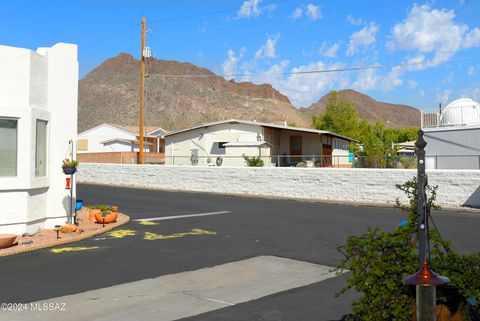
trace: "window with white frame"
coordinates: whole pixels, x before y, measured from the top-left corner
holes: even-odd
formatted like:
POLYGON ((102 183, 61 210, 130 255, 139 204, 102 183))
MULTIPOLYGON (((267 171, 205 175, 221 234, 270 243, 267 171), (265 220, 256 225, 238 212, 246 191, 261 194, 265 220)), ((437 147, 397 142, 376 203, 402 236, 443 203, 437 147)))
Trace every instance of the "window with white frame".
POLYGON ((35 161, 35 177, 41 177, 46 176, 47 140, 47 121, 41 120, 36 120, 36 138, 35 161))
POLYGON ((17 119, 0 118, 0 176, 17 176, 17 124, 18 123, 17 119))

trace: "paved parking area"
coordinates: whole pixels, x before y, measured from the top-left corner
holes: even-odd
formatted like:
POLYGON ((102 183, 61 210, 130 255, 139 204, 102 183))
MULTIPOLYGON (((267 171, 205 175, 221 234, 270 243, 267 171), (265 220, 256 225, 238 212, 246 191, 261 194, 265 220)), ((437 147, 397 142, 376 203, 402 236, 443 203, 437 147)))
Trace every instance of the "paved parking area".
MULTIPOLYGON (((133 220, 112 234, 106 234, 71 245, 83 249, 54 253, 48 249, 11 257, 0 258, 0 302, 36 302, 124 284, 189 271, 265 256, 272 256, 329 267, 334 266, 341 257, 335 248, 343 243, 348 235, 362 233, 368 226, 375 225, 392 230, 405 215, 392 208, 330 204, 289 200, 278 200, 189 193, 181 193, 87 185, 79 185, 78 195, 88 204, 110 203, 119 206, 121 211, 131 216, 133 220)), ((293 289, 271 294, 264 297, 190 317, 186 320, 337 320, 350 311, 349 305, 356 294, 350 293, 336 299, 334 295, 345 283, 345 275, 293 289)), ((454 247, 464 253, 480 249, 477 236, 480 225, 480 217, 476 214, 443 211, 435 214, 437 224, 445 237, 451 239, 454 247)), ((5 320, 0 311, 0 320, 5 320)))

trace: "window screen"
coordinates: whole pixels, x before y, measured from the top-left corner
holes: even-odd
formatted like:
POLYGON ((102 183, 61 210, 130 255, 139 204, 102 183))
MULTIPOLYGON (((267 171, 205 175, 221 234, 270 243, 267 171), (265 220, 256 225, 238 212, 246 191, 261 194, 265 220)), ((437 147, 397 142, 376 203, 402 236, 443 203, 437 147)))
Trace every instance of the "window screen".
POLYGON ((35 177, 41 177, 46 176, 46 168, 47 146, 47 122, 42 120, 36 120, 36 140, 35 163, 35 177))
POLYGON ((0 176, 17 176, 17 119, 4 119, 0 118, 0 176))

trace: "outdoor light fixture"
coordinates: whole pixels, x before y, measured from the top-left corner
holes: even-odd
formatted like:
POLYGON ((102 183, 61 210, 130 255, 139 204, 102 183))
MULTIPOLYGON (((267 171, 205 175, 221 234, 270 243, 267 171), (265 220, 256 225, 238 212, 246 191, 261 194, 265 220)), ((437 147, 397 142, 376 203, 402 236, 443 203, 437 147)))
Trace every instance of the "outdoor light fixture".
POLYGON ((66 184, 65 189, 70 190, 71 188, 71 177, 66 177, 66 184))
POLYGON ((414 274, 410 276, 402 278, 408 284, 422 286, 426 287, 427 286, 435 286, 447 283, 450 281, 449 278, 442 276, 438 275, 429 268, 427 261, 425 261, 420 269, 414 274))
POLYGON ((60 238, 59 233, 61 226, 59 225, 55 225, 54 231, 55 229, 56 233, 56 238, 58 239, 60 238))

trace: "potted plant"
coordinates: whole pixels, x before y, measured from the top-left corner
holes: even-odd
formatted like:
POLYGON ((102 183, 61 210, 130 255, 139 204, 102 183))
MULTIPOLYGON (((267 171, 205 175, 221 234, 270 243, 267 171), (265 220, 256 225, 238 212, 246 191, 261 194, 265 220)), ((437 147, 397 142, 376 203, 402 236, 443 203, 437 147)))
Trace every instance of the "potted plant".
POLYGON ((62 166, 63 172, 67 175, 71 175, 75 173, 76 171, 76 167, 78 166, 79 162, 75 160, 65 159, 64 158, 62 166))
POLYGON ((89 221, 92 222, 96 222, 96 216, 97 214, 101 215, 101 210, 97 208, 97 205, 89 205, 85 207, 88 207, 89 209, 89 221))
POLYGON ((118 216, 118 212, 115 212, 113 208, 111 206, 107 205, 96 205, 96 208, 100 210, 101 212, 95 214, 95 218, 98 223, 102 223, 107 224, 115 222, 118 216))

